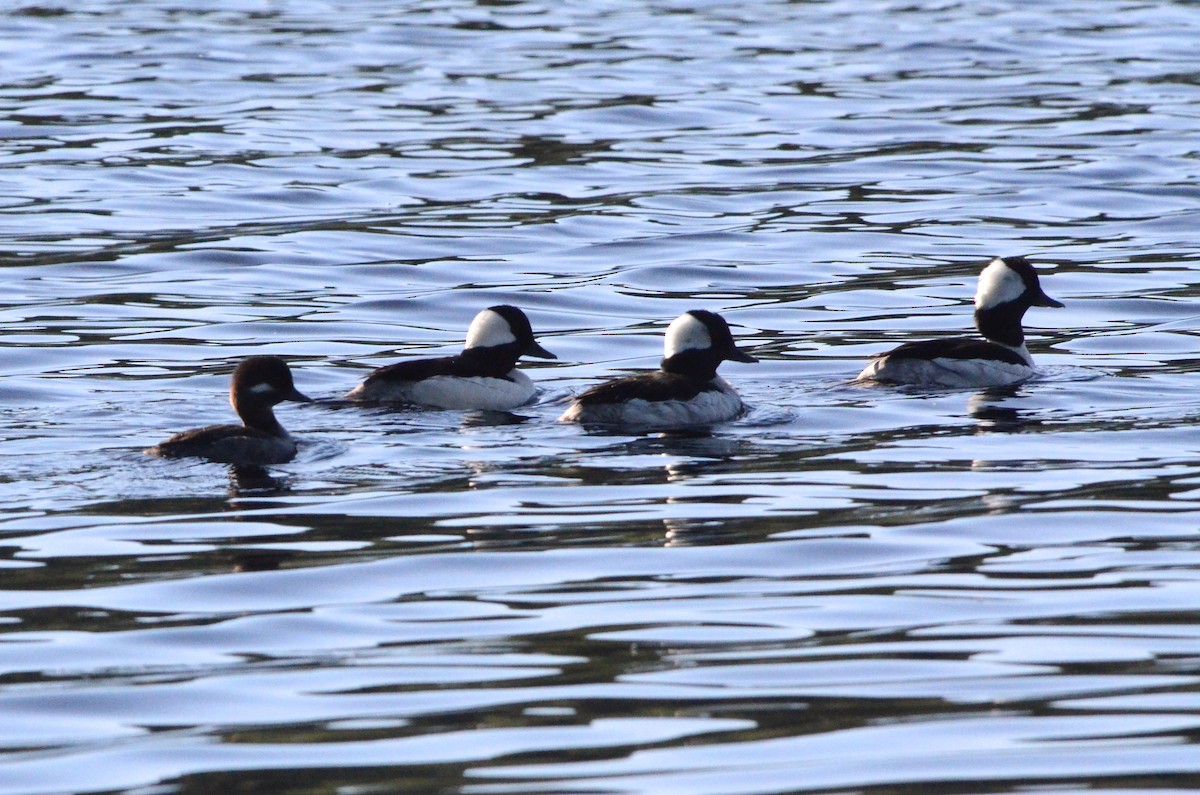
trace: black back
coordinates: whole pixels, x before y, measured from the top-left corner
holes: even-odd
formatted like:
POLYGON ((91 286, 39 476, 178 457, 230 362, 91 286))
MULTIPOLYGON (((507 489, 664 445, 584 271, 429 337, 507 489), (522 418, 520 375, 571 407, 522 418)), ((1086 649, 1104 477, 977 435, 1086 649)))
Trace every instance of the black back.
POLYGON ((376 369, 365 379, 365 383, 378 382, 407 382, 412 383, 438 376, 507 378, 521 353, 510 350, 520 343, 513 343, 507 345, 468 349, 456 356, 408 360, 376 369))
POLYGON ((250 438, 271 439, 276 438, 271 434, 256 428, 242 425, 226 424, 193 429, 177 433, 159 444, 156 448, 160 455, 169 456, 184 456, 202 454, 210 446, 217 442, 232 438, 250 438))
POLYGON ((882 355, 890 359, 907 359, 930 360, 937 358, 966 359, 988 359, 1010 364, 1028 365, 1027 361, 1010 348, 985 340, 966 338, 949 338, 912 342, 906 343, 882 355))
POLYGON ((706 379, 675 373, 661 371, 630 376, 603 383, 589 389, 577 396, 576 402, 586 405, 609 405, 637 399, 653 402, 676 400, 687 401, 706 391, 718 391, 718 387, 711 378, 706 379))

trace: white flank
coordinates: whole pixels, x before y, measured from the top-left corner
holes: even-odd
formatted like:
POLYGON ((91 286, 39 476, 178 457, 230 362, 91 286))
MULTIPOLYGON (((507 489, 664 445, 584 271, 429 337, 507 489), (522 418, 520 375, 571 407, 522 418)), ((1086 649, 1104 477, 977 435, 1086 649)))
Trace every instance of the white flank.
POLYGON ((711 336, 706 325, 691 314, 684 314, 674 320, 669 326, 666 332, 664 345, 666 359, 685 350, 700 350, 710 348, 712 344, 711 336))
POLYGON ((562 422, 578 422, 588 424, 618 425, 638 429, 667 429, 710 424, 734 419, 744 411, 744 405, 734 388, 718 377, 719 391, 705 391, 690 400, 649 401, 640 399, 608 404, 590 405, 574 402, 558 420, 562 422))
POLYGON ((508 322, 499 314, 491 310, 483 310, 475 316, 468 330, 465 344, 465 348, 488 347, 516 342, 516 338, 508 322))
POLYGON ((1024 280, 1000 258, 996 258, 980 273, 975 300, 975 309, 988 309, 1018 298, 1026 291, 1024 280))
MULTIPOLYGON (((928 360, 905 358, 894 359, 884 356, 869 363, 856 380, 945 388, 972 388, 1007 385, 1021 382, 1033 376, 1035 371, 1032 365, 1018 365, 995 360, 942 358, 928 360)), ((1028 359, 1028 355, 1022 347, 1019 352, 1028 359)))
POLYGON ((437 376, 414 382, 365 381, 347 395, 350 399, 405 403, 433 408, 457 410, 509 410, 530 402, 536 396, 536 389, 531 379, 523 373, 515 369, 508 374, 508 378, 437 376))

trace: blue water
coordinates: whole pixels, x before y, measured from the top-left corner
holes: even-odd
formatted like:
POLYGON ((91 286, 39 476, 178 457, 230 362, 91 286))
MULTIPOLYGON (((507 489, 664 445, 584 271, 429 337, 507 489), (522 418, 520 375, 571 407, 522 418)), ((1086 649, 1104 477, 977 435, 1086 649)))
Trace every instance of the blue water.
POLYGON ((937 793, 1189 791, 1200 778, 1200 396, 1200 253, 1199 6, 1187 3, 693 2, 215 2, 85 2, 13 4, 0 12, 0 251, 0 794, 206 792, 279 793, 937 793), (474 312, 498 302, 520 305, 557 361, 523 365, 542 390, 538 403, 509 414, 283 404, 278 416, 302 443, 297 460, 251 478, 205 462, 153 460, 140 451, 179 429, 232 419, 225 395, 234 364, 251 353, 286 357, 304 393, 334 399, 383 363, 458 351, 474 312), (752 408, 746 418, 697 434, 596 433, 554 421, 570 394, 613 374, 657 366, 665 324, 690 307, 722 312, 761 362, 722 368, 752 408), (993 255, 1027 254, 1064 310, 1031 309, 1026 326, 1042 376, 1017 388, 979 392, 872 389, 848 384, 869 356, 903 341, 969 331, 975 275, 993 255))

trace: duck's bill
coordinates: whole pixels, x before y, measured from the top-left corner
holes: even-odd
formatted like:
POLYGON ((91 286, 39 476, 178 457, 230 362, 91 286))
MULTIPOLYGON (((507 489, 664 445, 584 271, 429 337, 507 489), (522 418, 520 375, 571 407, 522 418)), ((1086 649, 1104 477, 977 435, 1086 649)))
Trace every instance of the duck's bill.
POLYGON ((1064 304, 1042 293, 1039 299, 1035 304, 1036 306, 1054 308, 1063 308, 1064 304))
POLYGON ((525 355, 546 359, 557 359, 557 356, 541 346, 538 342, 534 341, 529 348, 525 351, 525 355))
POLYGON ((313 399, 305 395, 294 388, 293 388, 291 392, 285 396, 284 400, 300 402, 314 402, 313 399))
POLYGON ((742 350, 735 347, 729 351, 726 357, 727 360, 747 363, 757 363, 758 359, 742 350))

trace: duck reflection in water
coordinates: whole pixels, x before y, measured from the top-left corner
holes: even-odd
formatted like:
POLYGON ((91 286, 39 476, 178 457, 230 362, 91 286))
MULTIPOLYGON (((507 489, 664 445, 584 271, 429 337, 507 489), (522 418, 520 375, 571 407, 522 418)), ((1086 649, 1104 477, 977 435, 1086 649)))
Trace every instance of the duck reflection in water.
POLYGON ((271 571, 279 570, 284 559, 291 556, 287 553, 273 550, 238 550, 233 556, 232 570, 237 573, 245 573, 271 571))
POLYGON ((1017 396, 1021 389, 1018 385, 987 388, 972 395, 967 404, 968 414, 978 422, 975 429, 976 434, 999 433, 1019 433, 1042 425, 1041 420, 1031 419, 1016 408, 1000 404, 1000 401, 1017 396))
MULTIPOLYGON (((684 547, 697 546, 704 547, 722 544, 732 544, 746 539, 723 520, 710 520, 690 518, 664 518, 662 521, 665 533, 663 543, 664 547, 684 547)), ((668 498, 667 503, 673 502, 673 498, 668 498)))
POLYGON ((228 493, 230 497, 247 496, 268 496, 281 494, 291 491, 291 482, 289 478, 275 476, 263 466, 244 466, 230 465, 229 470, 229 486, 228 493))
POLYGON ((482 428, 499 426, 518 425, 528 422, 532 417, 507 411, 493 410, 469 411, 463 414, 460 423, 460 429, 467 430, 475 428, 482 428))

